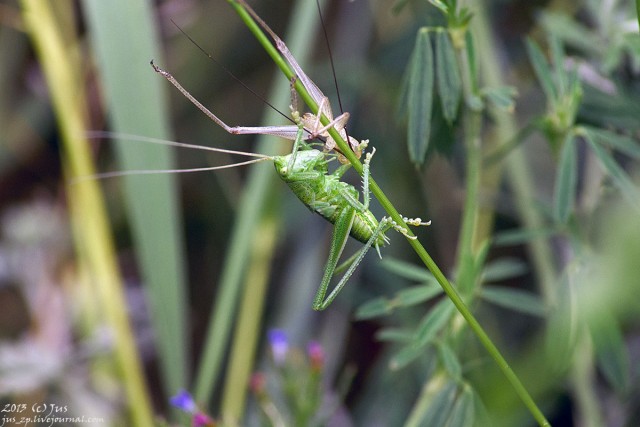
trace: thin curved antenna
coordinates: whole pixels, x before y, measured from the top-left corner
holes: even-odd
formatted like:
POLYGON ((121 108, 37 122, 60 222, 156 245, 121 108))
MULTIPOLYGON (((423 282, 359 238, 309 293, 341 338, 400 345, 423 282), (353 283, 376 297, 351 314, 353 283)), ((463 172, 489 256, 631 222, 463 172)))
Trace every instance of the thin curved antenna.
POLYGON ((281 111, 273 105, 261 95, 259 94, 246 84, 238 77, 225 66, 216 59, 193 39, 190 35, 185 32, 176 22, 171 19, 171 21, 186 38, 197 48, 212 61, 217 65, 222 68, 225 72, 254 96, 260 100, 286 119, 291 122, 295 124, 291 117, 288 116, 281 111))
MULTIPOLYGON (((331 46, 328 35, 319 0, 316 0, 316 3, 321 24, 327 49, 333 76, 334 84, 336 91, 340 112, 341 114, 344 113, 338 82, 331 46)), ((349 142, 350 138, 349 135, 348 130, 345 125, 344 129, 346 137, 346 141, 349 147, 353 149, 349 142)))
POLYGON ((110 178, 137 175, 167 174, 172 173, 188 173, 197 172, 212 171, 236 167, 262 162, 271 159, 269 158, 260 158, 242 162, 219 166, 206 167, 183 169, 169 169, 147 170, 138 170, 118 171, 101 173, 72 179, 71 183, 74 184, 87 180, 98 180, 110 178))
POLYGON ((86 133, 87 138, 93 139, 108 138, 126 139, 133 142, 139 142, 156 144, 160 145, 171 146, 207 151, 219 152, 223 153, 240 155, 250 157, 256 157, 264 160, 273 159, 273 157, 257 153, 246 152, 212 147, 161 139, 130 134, 101 131, 92 131, 86 133))
POLYGON ((320 4, 318 0, 316 0, 317 7, 320 21, 323 32, 332 71, 334 83, 337 95, 338 102, 341 113, 344 113, 343 107, 342 105, 339 87, 331 48, 325 23, 322 13, 320 4))
POLYGON ((226 165, 194 168, 182 169, 135 170, 107 172, 75 178, 71 180, 72 185, 83 181, 90 180, 97 180, 118 177, 137 175, 166 174, 169 173, 187 173, 219 170, 247 165, 262 162, 268 160, 273 160, 273 157, 256 153, 238 151, 185 143, 174 141, 142 136, 123 133, 118 133, 102 131, 86 132, 86 137, 90 139, 109 138, 125 139, 131 142, 139 142, 193 149, 204 151, 208 151, 252 157, 256 157, 256 159, 226 165))

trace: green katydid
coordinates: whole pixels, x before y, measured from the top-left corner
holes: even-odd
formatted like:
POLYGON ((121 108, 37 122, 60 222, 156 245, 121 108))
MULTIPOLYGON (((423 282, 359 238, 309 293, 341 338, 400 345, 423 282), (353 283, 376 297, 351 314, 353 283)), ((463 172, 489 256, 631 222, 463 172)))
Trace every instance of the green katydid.
MULTIPOLYGON (((317 213, 334 225, 334 230, 329 255, 320 287, 314 299, 313 306, 314 310, 323 310, 328 307, 345 285, 370 248, 374 246, 380 256, 379 248, 389 242, 385 232, 393 228, 409 238, 414 238, 387 216, 378 221, 369 209, 369 188, 370 162, 375 152, 375 148, 365 155, 363 174, 363 201, 360 203, 358 190, 340 179, 351 165, 341 155, 328 131, 332 126, 347 142, 359 158, 368 144, 368 140, 358 141, 347 134, 345 128, 350 113, 343 113, 334 119, 328 99, 304 72, 284 43, 246 3, 242 2, 244 6, 275 42, 276 47, 290 65, 298 79, 318 106, 318 114, 306 113, 302 117, 291 103, 294 125, 255 127, 229 126, 198 101, 170 74, 151 62, 153 69, 165 78, 206 115, 230 134, 263 134, 277 136, 294 141, 292 152, 288 155, 271 157, 250 153, 234 152, 261 158, 241 164, 272 160, 279 175, 301 201, 311 210, 317 213), (343 250, 349 235, 365 245, 345 263, 348 267, 339 281, 328 294, 330 282, 335 272, 343 250), (321 138, 324 142, 324 152, 314 148, 307 141, 321 138), (331 174, 328 170, 328 163, 337 157, 342 164, 331 174), (322 125, 320 118, 324 115, 329 121, 329 125, 322 125), (339 154, 330 153, 332 149, 339 154)), ((423 222, 419 219, 404 219, 410 225, 429 225, 430 222, 423 222)), ((214 170, 222 167, 213 167, 196 170, 214 170)), ((223 150, 200 147, 215 151, 223 150)), ((172 143, 181 146, 188 144, 172 143)))

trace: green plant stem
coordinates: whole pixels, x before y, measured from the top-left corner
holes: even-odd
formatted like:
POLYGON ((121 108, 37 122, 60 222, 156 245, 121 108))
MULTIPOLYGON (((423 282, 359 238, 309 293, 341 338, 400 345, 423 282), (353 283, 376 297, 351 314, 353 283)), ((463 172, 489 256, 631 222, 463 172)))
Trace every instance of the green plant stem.
MULTIPOLYGON (((540 230, 545 226, 539 210, 529 208, 536 198, 532 182, 531 172, 523 149, 517 148, 510 153, 505 163, 508 182, 513 191, 515 201, 514 205, 525 227, 531 230, 540 230)), ((474 17, 471 21, 472 29, 476 35, 473 39, 477 41, 476 51, 484 53, 478 56, 484 83, 490 87, 498 87, 504 80, 499 52, 491 32, 491 25, 486 14, 486 6, 482 0, 477 0, 474 9, 474 17)), ((548 307, 553 307, 556 301, 555 280, 555 272, 550 250, 547 242, 542 239, 534 239, 529 242, 528 247, 543 297, 548 307)), ((493 116, 496 124, 494 134, 489 140, 500 141, 500 144, 506 144, 517 132, 517 127, 513 114, 496 111, 493 116)), ((496 175, 495 183, 500 182, 497 178, 501 173, 501 168, 495 167, 491 173, 496 175)))
MULTIPOLYGON (((493 143, 481 140, 482 130, 482 115, 485 110, 479 95, 479 89, 469 59, 466 43, 466 29, 455 29, 458 42, 454 44, 458 64, 463 85, 465 104, 464 133, 465 137, 465 147, 467 159, 466 166, 466 197, 464 207, 463 225, 460 239, 459 250, 461 255, 459 261, 464 269, 470 268, 474 265, 473 261, 477 252, 485 241, 490 238, 493 227, 493 220, 494 210, 492 205, 487 202, 487 195, 493 191, 499 183, 499 173, 487 163, 483 162, 484 154, 490 150, 493 143)), ((462 271, 460 277, 467 277, 462 271)))
MULTIPOLYGON (((541 426, 546 426, 550 425, 514 372, 456 291, 423 246, 408 227, 401 216, 373 178, 370 178, 370 190, 390 217, 400 226, 407 230, 409 244, 438 282, 489 353, 521 399, 541 426)), ((241 3, 233 0, 228 0, 248 28, 254 35, 272 59, 290 81, 294 77, 294 73, 271 42, 241 3)), ((363 166, 339 134, 334 128, 330 128, 329 133, 341 151, 352 165, 358 174, 362 175, 363 166)), ((318 114, 318 106, 297 79, 295 89, 314 114, 318 114)), ((326 125, 330 122, 323 114, 320 121, 326 125)))
POLYGON ((458 266, 460 267, 458 279, 458 286, 461 291, 466 294, 473 290, 473 282, 475 267, 475 256, 481 244, 476 237, 478 215, 479 217, 479 200, 482 162, 480 142, 480 133, 482 117, 479 112, 469 109, 465 112, 464 127, 466 155, 466 186, 464 207, 461 230, 458 248, 458 266))
POLYGON ((598 397, 594 391, 596 390, 593 354, 594 353, 593 344, 587 328, 583 328, 579 335, 570 372, 573 393, 577 403, 577 421, 582 425, 586 427, 596 427, 606 425, 600 412, 600 403, 598 397))
MULTIPOLYGON (((85 180, 68 187, 67 194, 79 267, 86 270, 99 302, 99 308, 113 334, 115 363, 121 379, 131 416, 129 425, 147 427, 153 426, 153 417, 139 357, 126 310, 127 305, 117 266, 103 199, 96 180, 85 180)), ((22 0, 23 17, 26 27, 36 49, 46 80, 57 119, 62 141, 62 159, 67 183, 71 179, 95 174, 88 142, 85 136, 87 113, 81 68, 78 59, 79 40, 63 33, 64 26, 56 17, 62 16, 60 8, 54 11, 52 7, 72 9, 71 2, 49 2, 37 0, 22 0)))
MULTIPOLYGON (((477 89, 474 85, 471 67, 469 63, 466 46, 463 42, 454 44, 462 82, 465 104, 463 121, 466 156, 466 186, 463 216, 458 248, 458 264, 460 268, 459 272, 458 285, 463 292, 468 292, 472 290, 473 285, 472 281, 475 262, 475 255, 480 246, 482 239, 477 236, 477 229, 480 206, 479 202, 482 162, 480 137, 482 124, 482 111, 475 107, 477 98, 477 89)), ((464 41, 464 36, 459 38, 464 41)))
POLYGON ((254 360, 255 352, 260 336, 260 325, 271 266, 278 229, 277 219, 272 216, 263 219, 258 226, 260 230, 259 236, 255 241, 250 254, 250 266, 245 279, 244 294, 240 309, 236 331, 234 335, 234 344, 230 354, 230 366, 223 396, 221 413, 226 425, 240 425, 244 411, 247 389, 254 360))
MULTIPOLYGON (((162 377, 162 391, 170 396, 189 382, 190 342, 187 321, 187 290, 184 257, 185 252, 176 174, 155 174, 151 176, 128 176, 121 178, 123 201, 138 264, 143 278, 146 297, 155 335, 154 345, 158 354, 159 369, 162 377)), ((83 0, 82 9, 89 34, 97 73, 103 93, 111 130, 120 133, 148 136, 163 139, 171 139, 166 98, 168 88, 162 79, 155 78, 147 62, 152 58, 160 59, 160 45, 157 24, 151 3, 147 1, 113 0, 83 0)), ((165 146, 156 146, 151 150, 141 144, 133 144, 125 139, 115 138, 113 147, 120 170, 126 171, 138 169, 158 170, 176 168, 172 148, 165 146)))

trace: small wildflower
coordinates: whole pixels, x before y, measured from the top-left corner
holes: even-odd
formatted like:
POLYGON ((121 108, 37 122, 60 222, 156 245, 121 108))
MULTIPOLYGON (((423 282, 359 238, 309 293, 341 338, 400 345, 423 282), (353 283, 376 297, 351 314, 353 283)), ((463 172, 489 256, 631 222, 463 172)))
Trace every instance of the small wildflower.
POLYGON ((192 427, 215 427, 215 422, 208 415, 200 411, 190 393, 185 390, 180 390, 177 395, 170 398, 170 404, 191 415, 192 427))
POLYGON ((186 390, 180 390, 177 395, 170 398, 170 404, 185 412, 192 414, 197 411, 197 407, 193 398, 186 390))
POLYGON ((260 372, 256 372, 251 376, 250 383, 250 389, 257 395, 264 393, 266 389, 266 377, 264 373, 260 372))
POLYGON ((323 349, 320 343, 316 341, 311 341, 307 346, 307 352, 310 362, 312 368, 318 370, 322 368, 324 364, 325 354, 323 349))
POLYGON ((201 412, 198 412, 193 416, 192 421, 192 427, 213 427, 215 426, 215 422, 207 415, 201 412))
POLYGON ((285 362, 288 350, 288 339, 286 334, 283 330, 279 329, 273 329, 268 332, 268 337, 274 362, 277 366, 281 366, 285 362))

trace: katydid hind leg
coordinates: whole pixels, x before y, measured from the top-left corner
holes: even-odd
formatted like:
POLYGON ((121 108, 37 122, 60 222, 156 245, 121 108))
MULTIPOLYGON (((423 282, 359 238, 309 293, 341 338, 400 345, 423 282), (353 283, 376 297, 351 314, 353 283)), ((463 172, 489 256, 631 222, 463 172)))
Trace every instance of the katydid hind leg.
POLYGON ((332 238, 329 256, 327 260, 323 277, 319 288, 314 299, 313 308, 316 310, 324 310, 335 298, 337 294, 335 289, 331 291, 329 297, 325 298, 331 280, 339 260, 350 234, 356 214, 356 210, 352 208, 344 208, 335 223, 332 238))
MULTIPOLYGON (((380 222, 365 245, 357 252, 357 256, 351 258, 346 262, 351 262, 347 270, 326 298, 325 298, 330 280, 336 270, 337 258, 330 269, 331 264, 328 260, 327 267, 321 286, 315 298, 313 308, 320 311, 326 309, 333 301, 344 287, 366 255, 382 233, 390 228, 389 220, 385 217, 380 222)), ((342 250, 336 256, 339 257, 342 250)), ((332 241, 332 252, 334 248, 332 241)), ((333 253, 330 255, 330 259, 333 253)))
MULTIPOLYGON (((231 134, 271 135, 291 140, 296 140, 299 136, 299 125, 267 126, 258 127, 256 126, 230 126, 212 112, 200 102, 188 91, 168 72, 155 65, 152 60, 151 65, 156 72, 162 76, 181 92, 188 100, 205 114, 209 119, 213 121, 221 127, 227 132, 231 134)), ((308 131, 304 131, 304 139, 310 139, 310 134, 308 131)))

